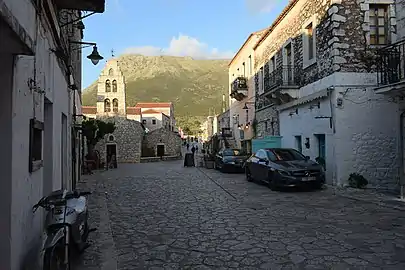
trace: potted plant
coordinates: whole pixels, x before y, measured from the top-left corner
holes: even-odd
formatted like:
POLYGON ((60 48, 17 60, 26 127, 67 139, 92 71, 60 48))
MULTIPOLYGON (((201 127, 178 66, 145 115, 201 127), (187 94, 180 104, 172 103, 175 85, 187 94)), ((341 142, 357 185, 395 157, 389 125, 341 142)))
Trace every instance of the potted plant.
POLYGON ((354 188, 361 189, 365 188, 368 184, 368 180, 362 175, 358 173, 351 173, 349 176, 348 182, 350 187, 354 188))

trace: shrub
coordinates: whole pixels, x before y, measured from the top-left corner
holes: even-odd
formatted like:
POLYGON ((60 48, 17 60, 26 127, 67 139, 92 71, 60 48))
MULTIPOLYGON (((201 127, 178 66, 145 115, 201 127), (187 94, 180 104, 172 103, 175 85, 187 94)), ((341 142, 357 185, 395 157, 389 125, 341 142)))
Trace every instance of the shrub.
POLYGON ((355 188, 364 188, 368 185, 368 181, 363 175, 356 173, 351 173, 349 176, 348 182, 350 187, 355 188))

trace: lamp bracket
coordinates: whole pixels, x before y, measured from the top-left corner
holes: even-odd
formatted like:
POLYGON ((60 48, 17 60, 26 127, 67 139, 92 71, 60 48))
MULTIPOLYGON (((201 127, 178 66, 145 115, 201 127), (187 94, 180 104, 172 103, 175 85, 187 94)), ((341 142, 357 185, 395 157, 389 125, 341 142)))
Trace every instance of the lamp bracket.
POLYGON ((88 14, 81 17, 77 19, 75 19, 61 25, 59 26, 62 27, 66 26, 68 25, 82 20, 83 19, 95 14, 97 12, 92 12, 88 14))

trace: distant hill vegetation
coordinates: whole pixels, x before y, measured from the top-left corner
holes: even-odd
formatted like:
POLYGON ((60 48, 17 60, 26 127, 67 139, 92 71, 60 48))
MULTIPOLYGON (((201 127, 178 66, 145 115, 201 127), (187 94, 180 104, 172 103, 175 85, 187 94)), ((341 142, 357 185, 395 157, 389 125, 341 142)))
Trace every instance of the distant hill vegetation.
MULTIPOLYGON (((191 130, 195 130, 197 125, 209 114, 209 110, 219 113, 221 109, 222 99, 222 95, 228 93, 228 72, 227 65, 230 60, 196 60, 189 57, 157 56, 146 56, 129 54, 118 57, 119 63, 126 80, 126 100, 127 106, 133 106, 138 102, 173 102, 175 106, 175 114, 181 127, 188 126, 191 130)), ((83 105, 96 106, 97 88, 96 82, 83 91, 83 105)))

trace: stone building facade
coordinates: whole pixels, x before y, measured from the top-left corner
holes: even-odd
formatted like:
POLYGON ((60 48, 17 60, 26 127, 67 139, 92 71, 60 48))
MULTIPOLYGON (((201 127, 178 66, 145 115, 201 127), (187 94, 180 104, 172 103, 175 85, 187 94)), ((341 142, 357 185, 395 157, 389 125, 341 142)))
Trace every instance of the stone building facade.
MULTIPOLYGON (((109 60, 98 78, 97 99, 97 106, 82 106, 82 112, 86 117, 102 119, 106 121, 113 121, 116 125, 116 129, 113 134, 108 134, 96 145, 95 150, 99 151, 102 161, 106 163, 110 161, 112 155, 116 156, 117 162, 121 163, 126 162, 139 162, 142 155, 142 141, 148 138, 150 132, 162 128, 172 133, 175 137, 178 132, 175 128, 174 106, 171 102, 165 103, 137 103, 134 107, 126 106, 126 86, 125 77, 122 72, 118 60, 114 58, 109 60)), ((176 147, 168 144, 172 142, 171 140, 166 143, 166 148, 169 149, 176 147)), ((151 138, 150 142, 155 141, 151 138)))
POLYGON ((158 148, 163 148, 162 153, 163 152, 165 156, 180 156, 181 152, 182 140, 180 136, 169 130, 164 128, 159 128, 147 134, 144 139, 144 143, 146 147, 153 150, 155 156, 158 156, 159 152, 158 148))
POLYGON ((325 160, 325 165, 328 183, 345 186, 350 173, 359 173, 365 176, 373 187, 392 189, 397 188, 398 173, 397 169, 398 159, 395 149, 397 145, 396 132, 394 128, 396 121, 396 110, 389 98, 377 96, 374 90, 377 84, 375 53, 373 47, 386 45, 397 40, 395 5, 395 1, 351 0, 292 0, 255 46, 256 119, 264 124, 258 125, 259 133, 270 132, 274 134, 281 133, 283 147, 295 148, 314 159, 319 157, 325 160))
MULTIPOLYGON (((41 246, 44 240, 44 220, 43 211, 32 212, 32 206, 51 192, 63 188, 72 189, 80 171, 77 153, 79 143, 74 145, 79 139, 73 131, 73 115, 80 114, 81 70, 82 51, 75 42, 81 42, 82 32, 73 23, 60 27, 67 22, 78 19, 86 8, 81 1, 46 1, 0 0, 0 78, 1 82, 0 115, 0 140, 3 145, 0 161, 0 169, 2 176, 0 187, 3 193, 0 199, 1 222, 0 229, 0 268, 9 270, 32 269, 42 269, 40 264, 41 246)), ((94 10, 87 11, 104 12, 104 1, 92 0, 94 10)))
POLYGON ((136 163, 140 162, 142 142, 144 134, 144 130, 140 122, 116 116, 117 117, 111 117, 105 118, 101 117, 97 118, 109 122, 115 122, 116 130, 111 134, 106 135, 104 139, 103 139, 96 145, 95 150, 99 151, 101 157, 108 157, 107 151, 110 149, 116 152, 116 158, 118 163, 136 163))

